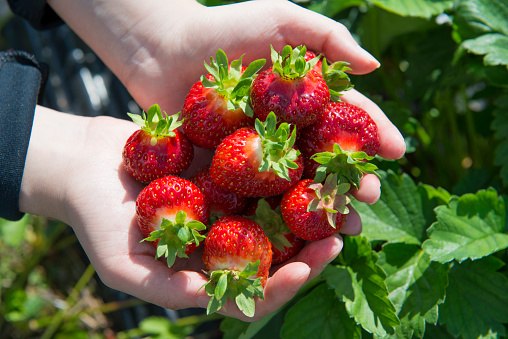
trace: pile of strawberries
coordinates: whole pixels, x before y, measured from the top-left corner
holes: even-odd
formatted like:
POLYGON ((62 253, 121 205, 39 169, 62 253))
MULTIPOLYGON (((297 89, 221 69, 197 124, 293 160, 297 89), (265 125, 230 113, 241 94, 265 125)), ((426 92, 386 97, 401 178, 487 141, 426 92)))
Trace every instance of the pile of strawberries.
POLYGON ((163 113, 157 104, 141 115, 128 114, 142 127, 128 138, 123 153, 124 167, 135 179, 147 184, 137 198, 136 209, 139 226, 147 241, 153 242, 156 247, 156 258, 164 257, 171 268, 177 258, 186 258, 199 247, 203 246, 203 261, 210 279, 204 290, 212 297, 208 306, 208 314, 219 310, 230 297, 247 316, 254 316, 254 297, 262 298, 270 267, 285 262, 298 253, 307 241, 322 239, 338 232, 347 218, 350 190, 359 187, 363 173, 375 173, 376 167, 369 162, 378 151, 379 145, 376 125, 364 110, 339 100, 341 92, 353 88, 346 73, 349 69, 346 62, 327 63, 326 59, 309 51, 303 46, 295 47, 287 46, 279 53, 271 48, 272 66, 261 72, 267 60, 259 59, 244 67, 241 58, 230 62, 222 49, 204 65, 208 73, 191 87, 181 112, 171 116, 163 113), (214 150, 213 160, 188 178, 178 176, 192 163, 195 146, 214 150))

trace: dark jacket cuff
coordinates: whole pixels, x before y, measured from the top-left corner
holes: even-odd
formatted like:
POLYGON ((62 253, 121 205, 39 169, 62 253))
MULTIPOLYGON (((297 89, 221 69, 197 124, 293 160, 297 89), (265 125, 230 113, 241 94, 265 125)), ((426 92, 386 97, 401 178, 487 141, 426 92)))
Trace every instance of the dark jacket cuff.
POLYGON ((39 93, 47 73, 34 57, 24 52, 18 51, 0 52, 0 164, 0 217, 9 220, 18 220, 24 215, 19 210, 19 198, 23 173, 30 137, 36 104, 39 93))

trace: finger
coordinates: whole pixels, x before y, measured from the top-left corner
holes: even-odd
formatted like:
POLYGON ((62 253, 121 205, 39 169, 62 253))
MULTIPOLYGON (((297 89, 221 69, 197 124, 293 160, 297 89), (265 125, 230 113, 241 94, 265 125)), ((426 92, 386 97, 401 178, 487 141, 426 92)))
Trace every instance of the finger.
POLYGON ((349 212, 347 216, 346 221, 339 231, 342 234, 350 235, 351 236, 355 236, 360 234, 362 230, 362 227, 361 218, 357 211, 351 207, 349 207, 349 212))
MULTIPOLYGON (((308 282, 318 276, 327 265, 336 258, 342 249, 343 245, 342 237, 338 234, 320 240, 308 242, 297 255, 292 258, 289 262, 300 262, 310 266, 311 271, 307 280, 308 282)), ((283 268, 286 264, 278 267, 283 268)))
POLYGON ((144 255, 142 256, 137 256, 129 262, 123 260, 119 263, 110 262, 112 267, 106 268, 108 273, 107 278, 102 277, 101 272, 97 271, 99 275, 105 284, 113 288, 164 308, 176 310, 186 308, 198 306, 198 298, 206 294, 202 288, 207 281, 206 275, 192 271, 176 271, 168 267, 166 263, 154 259, 153 255, 144 255), (121 266, 121 270, 117 269, 121 266))
MULTIPOLYGON (((377 60, 357 43, 344 25, 332 19, 318 13, 305 9, 300 6, 286 2, 287 5, 286 14, 279 23, 279 28, 282 34, 286 39, 285 43, 295 46, 303 44, 310 50, 321 53, 331 62, 338 61, 346 61, 350 63, 351 73, 356 74, 363 74, 371 72, 380 66, 379 60, 377 60)), ((284 46, 276 46, 281 48, 284 46)))
POLYGON ((377 125, 380 142, 380 146, 378 155, 386 159, 400 159, 404 154, 406 149, 404 140, 400 132, 386 116, 382 110, 372 101, 354 89, 343 93, 342 100, 350 104, 360 107, 366 111, 367 111, 377 125))
POLYGON ((359 189, 355 189, 351 192, 354 198, 359 201, 364 202, 368 204, 372 204, 378 201, 380 197, 381 191, 381 184, 379 179, 376 175, 372 174, 366 174, 361 178, 359 189))
POLYGON ((264 300, 260 300, 256 306, 261 315, 271 313, 277 310, 294 297, 299 290, 308 279, 312 269, 306 264, 301 262, 294 262, 281 267, 268 281, 264 293, 264 300))

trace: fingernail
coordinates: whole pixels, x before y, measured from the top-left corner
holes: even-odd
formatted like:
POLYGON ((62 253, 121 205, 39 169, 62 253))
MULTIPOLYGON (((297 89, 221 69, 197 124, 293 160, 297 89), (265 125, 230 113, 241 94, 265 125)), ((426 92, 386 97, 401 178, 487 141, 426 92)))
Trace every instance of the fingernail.
POLYGON ((371 62, 375 64, 376 68, 379 68, 381 65, 381 63, 370 53, 366 50, 360 46, 358 44, 357 48, 359 52, 360 53, 364 55, 367 58, 371 60, 371 62))
POLYGON ((342 238, 339 234, 337 234, 332 237, 335 237, 337 240, 333 248, 332 253, 327 259, 323 267, 325 267, 337 257, 341 251, 343 247, 343 243, 342 238))

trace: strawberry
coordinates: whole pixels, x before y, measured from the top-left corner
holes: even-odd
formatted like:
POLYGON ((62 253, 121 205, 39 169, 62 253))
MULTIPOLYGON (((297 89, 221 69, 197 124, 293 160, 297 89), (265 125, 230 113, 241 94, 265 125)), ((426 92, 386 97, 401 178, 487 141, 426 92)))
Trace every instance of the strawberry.
POLYGON ((374 173, 377 168, 374 164, 368 162, 378 151, 380 143, 376 124, 364 109, 344 102, 330 102, 322 116, 313 124, 301 130, 297 140, 297 144, 304 158, 304 178, 313 178, 318 182, 322 182, 327 173, 339 173, 338 179, 342 182, 348 181, 358 188, 363 173, 374 173))
POLYGON ((272 60, 273 66, 267 70, 259 74, 254 80, 251 87, 250 98, 251 105, 254 112, 254 116, 264 121, 270 112, 274 112, 280 121, 291 123, 300 128, 312 124, 323 112, 330 99, 330 92, 322 76, 313 69, 319 61, 320 55, 308 61, 305 57, 307 52, 305 46, 293 48, 287 44, 279 55, 271 46, 272 60))
POLYGON ((169 268, 174 264, 176 257, 185 258, 200 245, 204 238, 203 234, 206 230, 206 224, 208 223, 209 211, 203 194, 193 183, 188 180, 174 176, 167 176, 153 181, 142 190, 136 199, 136 211, 138 224, 141 231, 146 238, 142 241, 152 241, 157 248, 156 259, 165 255, 169 268))
POLYGON ((252 317, 255 311, 255 297, 263 299, 263 288, 266 284, 271 264, 272 252, 268 239, 259 225, 250 219, 240 216, 224 216, 216 221, 211 227, 205 241, 203 256, 203 261, 208 271, 210 279, 204 286, 208 295, 212 296, 207 308, 207 314, 215 313, 223 306, 227 299, 234 300, 242 312, 246 315, 252 317))
POLYGON ((346 220, 346 216, 349 211, 346 205, 350 203, 349 197, 345 194, 350 188, 350 184, 346 183, 341 184, 337 184, 336 174, 327 177, 324 185, 320 183, 314 183, 312 179, 304 179, 300 181, 286 192, 283 196, 281 203, 281 214, 288 228, 296 235, 306 240, 317 240, 325 238, 338 232, 346 220))
POLYGON ((251 200, 251 205, 243 213, 254 210, 251 219, 258 223, 263 229, 271 244, 272 250, 272 265, 280 264, 285 262, 297 254, 304 247, 305 240, 297 236, 289 230, 281 216, 280 203, 282 196, 273 196, 251 200))
POLYGON ((209 73, 193 85, 186 97, 182 112, 184 120, 183 129, 190 140, 197 146, 213 149, 218 145, 223 138, 242 127, 253 126, 254 120, 252 112, 248 103, 250 85, 255 75, 264 65, 266 60, 262 59, 256 60, 246 67, 242 67, 242 57, 229 63, 225 52, 219 49, 216 54, 216 61, 212 57, 209 65, 205 63, 205 67, 209 73))
POLYGON ((147 114, 143 111, 142 116, 129 113, 128 114, 141 128, 133 133, 127 140, 122 152, 124 167, 129 174, 139 181, 144 183, 148 183, 158 178, 170 175, 176 175, 180 173, 190 165, 194 155, 194 149, 192 144, 183 133, 177 129, 183 122, 178 121, 179 113, 171 116, 163 116, 159 105, 155 104, 150 107, 147 114))
POLYGON ((244 210, 247 204, 247 198, 225 189, 217 185, 211 178, 209 171, 210 167, 209 165, 205 165, 188 179, 192 182, 200 189, 204 196, 210 211, 210 221, 211 223, 220 217, 227 215, 238 215, 244 210))
POLYGON ((296 132, 294 128, 290 136, 290 125, 282 122, 278 128, 275 114, 271 112, 264 123, 256 118, 255 127, 249 127, 241 128, 224 139, 217 148, 213 157, 210 172, 212 179, 217 185, 243 196, 265 196, 281 194, 299 180, 303 172, 303 160, 298 150, 293 147, 296 139, 296 132))

